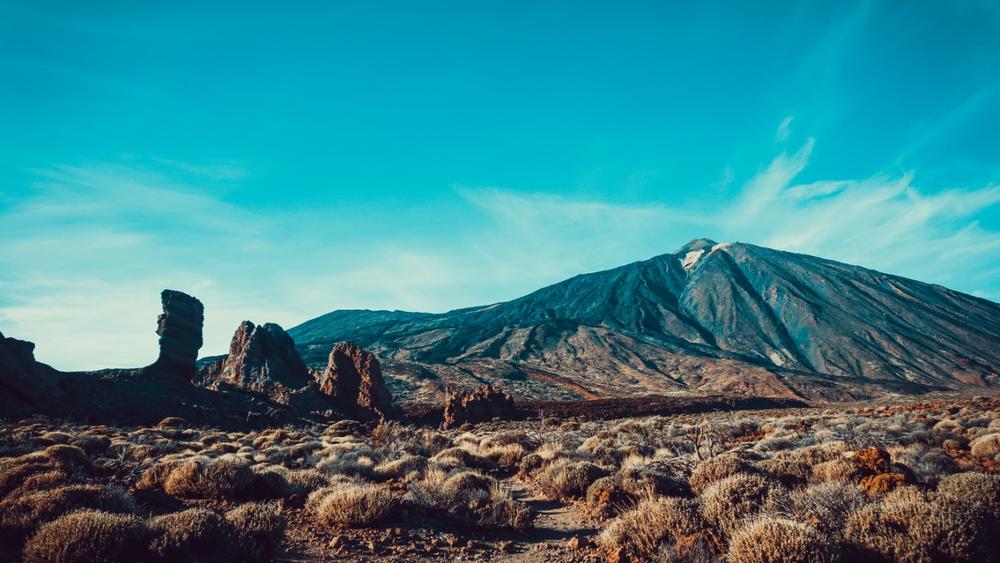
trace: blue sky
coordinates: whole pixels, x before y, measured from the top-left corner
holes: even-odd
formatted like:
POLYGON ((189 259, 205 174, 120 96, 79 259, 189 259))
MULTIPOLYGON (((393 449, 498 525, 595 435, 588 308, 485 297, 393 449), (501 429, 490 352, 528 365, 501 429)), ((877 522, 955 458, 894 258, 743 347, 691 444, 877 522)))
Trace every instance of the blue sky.
POLYGON ((904 2, 631 3, 345 2, 250 7, 244 2, 0 2, 0 332, 37 342, 37 357, 65 370, 142 364, 155 357, 159 289, 170 287, 190 292, 206 302, 206 354, 221 353, 240 319, 294 324, 336 308, 392 308, 435 311, 505 300, 566 277, 668 252, 697 236, 750 242, 848 261, 1000 301, 1000 2, 904 2))

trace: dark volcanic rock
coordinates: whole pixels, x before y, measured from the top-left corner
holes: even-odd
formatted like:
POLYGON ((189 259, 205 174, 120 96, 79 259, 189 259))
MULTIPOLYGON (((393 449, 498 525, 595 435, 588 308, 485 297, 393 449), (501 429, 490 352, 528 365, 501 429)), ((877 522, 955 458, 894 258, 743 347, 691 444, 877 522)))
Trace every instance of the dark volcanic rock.
POLYGON ((181 292, 173 290, 164 290, 161 294, 163 312, 158 318, 158 329, 160 351, 158 360, 150 367, 154 371, 175 374, 191 379, 197 372, 196 363, 198 352, 202 345, 202 329, 204 317, 204 307, 198 299, 181 292))
POLYGON ((278 324, 268 323, 259 326, 249 321, 244 321, 238 327, 231 341, 229 354, 212 365, 203 375, 203 383, 221 382, 238 387, 254 389, 263 385, 278 384, 290 389, 297 389, 305 386, 313 380, 307 368, 301 359, 290 336, 278 324))
POLYGON ((435 314, 388 311, 335 311, 289 330, 307 363, 319 363, 333 341, 350 339, 378 354, 392 374, 431 371, 444 384, 469 385, 500 380, 514 396, 550 399, 620 396, 685 391, 736 393, 776 397, 840 399, 866 397, 879 392, 912 392, 1000 383, 1000 304, 933 285, 828 260, 741 243, 721 244, 700 238, 674 252, 606 271, 577 276, 508 302, 435 314))
POLYGON ((36 362, 33 352, 34 344, 30 342, 6 337, 0 332, 0 410, 3 416, 27 416, 48 405, 56 404, 62 399, 62 391, 57 387, 55 375, 58 373, 47 365, 36 362))
POLYGON ((392 398, 384 383, 380 363, 375 355, 350 342, 339 342, 334 346, 329 355, 327 367, 320 380, 320 392, 335 404, 339 410, 349 417, 360 419, 387 418, 390 414, 392 409, 392 398))
POLYGON ((495 418, 506 419, 514 419, 515 411, 512 396, 490 385, 486 385, 472 391, 457 389, 448 389, 445 401, 443 420, 443 428, 451 428, 460 426, 465 423, 476 423, 490 421, 495 418))

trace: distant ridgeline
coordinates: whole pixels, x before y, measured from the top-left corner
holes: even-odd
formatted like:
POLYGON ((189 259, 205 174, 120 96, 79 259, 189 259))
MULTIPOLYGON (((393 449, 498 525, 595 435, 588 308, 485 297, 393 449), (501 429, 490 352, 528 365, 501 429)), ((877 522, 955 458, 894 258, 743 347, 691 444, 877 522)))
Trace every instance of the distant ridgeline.
POLYGON ((868 397, 882 392, 922 392, 930 389, 996 385, 1000 358, 1000 304, 941 287, 828 260, 751 245, 696 239, 675 252, 605 271, 577 276, 508 302, 435 314, 388 311, 333 311, 289 330, 307 364, 321 365, 332 342, 349 339, 380 355, 390 384, 400 398, 430 399, 446 384, 498 383, 518 397, 545 399, 595 398, 652 393, 713 392, 832 400, 868 397))

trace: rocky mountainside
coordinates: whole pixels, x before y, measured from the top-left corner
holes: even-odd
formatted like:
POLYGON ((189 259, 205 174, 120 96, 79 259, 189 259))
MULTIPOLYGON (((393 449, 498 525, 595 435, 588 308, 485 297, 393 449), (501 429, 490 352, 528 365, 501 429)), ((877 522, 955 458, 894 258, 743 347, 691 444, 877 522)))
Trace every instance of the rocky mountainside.
POLYGON ((741 243, 721 243, 699 238, 674 252, 606 271, 580 275, 508 302, 435 314, 388 311, 334 311, 289 330, 307 364, 323 365, 333 342, 348 339, 380 355, 395 393, 410 399, 442 394, 446 383, 467 386, 500 382, 517 396, 549 399, 618 396, 633 394, 705 391, 810 398, 864 397, 882 391, 914 392, 941 387, 997 384, 1000 364, 1000 304, 941 287, 828 260, 741 243))

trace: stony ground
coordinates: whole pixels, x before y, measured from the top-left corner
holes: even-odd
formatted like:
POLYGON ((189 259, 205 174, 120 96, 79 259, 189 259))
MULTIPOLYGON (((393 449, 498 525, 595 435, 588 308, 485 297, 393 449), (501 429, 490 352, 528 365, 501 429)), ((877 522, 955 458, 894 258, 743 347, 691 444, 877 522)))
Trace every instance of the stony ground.
POLYGON ((995 560, 1000 491, 1000 402, 996 396, 941 396, 770 410, 674 414, 592 421, 585 415, 487 423, 446 431, 403 423, 361 424, 345 420, 328 426, 288 427, 249 432, 192 427, 181 419, 169 419, 152 428, 81 425, 40 418, 2 423, 0 457, 0 559, 72 561, 79 541, 111 558, 158 561, 207 560, 351 561, 508 560, 514 561, 759 560, 995 560), (98 534, 118 526, 129 533, 98 534))

